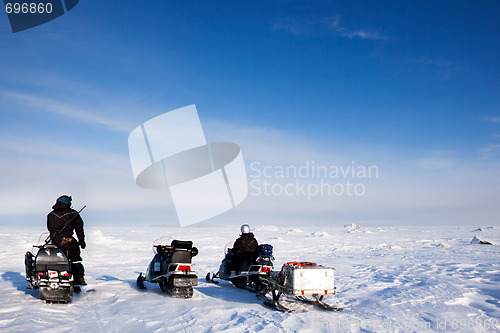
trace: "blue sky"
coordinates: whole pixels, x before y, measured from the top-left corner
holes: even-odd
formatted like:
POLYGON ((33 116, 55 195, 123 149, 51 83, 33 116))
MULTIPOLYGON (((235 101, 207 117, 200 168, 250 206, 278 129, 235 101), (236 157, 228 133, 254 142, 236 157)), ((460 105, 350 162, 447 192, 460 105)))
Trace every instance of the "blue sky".
POLYGON ((139 124, 162 113, 195 103, 208 139, 239 143, 248 167, 252 162, 275 166, 300 166, 311 160, 322 165, 378 165, 379 178, 366 180, 367 194, 361 197, 249 196, 242 205, 208 223, 256 223, 291 224, 312 223, 337 225, 342 223, 379 224, 499 224, 500 171, 500 44, 499 1, 341 1, 122 1, 118 3, 82 0, 71 12, 42 26, 12 34, 6 14, 0 16, 0 153, 1 159, 0 224, 40 223, 58 194, 73 194, 76 206, 87 204, 87 224, 116 223, 176 224, 176 217, 169 194, 135 187, 128 158, 127 135, 139 124))

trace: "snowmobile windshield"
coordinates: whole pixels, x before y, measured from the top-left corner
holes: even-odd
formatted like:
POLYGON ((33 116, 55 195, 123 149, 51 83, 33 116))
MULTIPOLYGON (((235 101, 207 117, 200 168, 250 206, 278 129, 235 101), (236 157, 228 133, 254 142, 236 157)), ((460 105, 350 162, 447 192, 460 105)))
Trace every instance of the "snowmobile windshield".
POLYGON ((33 248, 42 246, 45 242, 45 241, 49 236, 49 232, 45 232, 41 234, 40 235, 36 243, 37 244, 32 245, 33 248))
POLYGON ((152 245, 154 254, 157 254, 157 246, 159 245, 163 245, 170 246, 171 242, 175 239, 173 237, 169 236, 163 236, 153 241, 153 245, 152 245))
POLYGON ((225 256, 228 252, 230 248, 231 249, 233 245, 233 242, 231 241, 227 243, 224 247, 224 254, 225 256))

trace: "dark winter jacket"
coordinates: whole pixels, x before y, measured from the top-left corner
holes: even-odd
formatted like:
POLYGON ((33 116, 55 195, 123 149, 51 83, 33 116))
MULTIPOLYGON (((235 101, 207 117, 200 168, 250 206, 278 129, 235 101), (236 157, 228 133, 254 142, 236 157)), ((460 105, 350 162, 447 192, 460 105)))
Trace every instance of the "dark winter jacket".
POLYGON ((242 256, 253 254, 254 254, 258 246, 258 242, 257 241, 254 237, 254 233, 245 233, 240 236, 235 242, 233 246, 233 249, 237 255, 242 256))
POLYGON ((68 238, 73 237, 73 231, 75 231, 80 244, 84 243, 84 237, 85 239, 83 221, 77 211, 62 203, 58 202, 51 208, 54 210, 47 215, 47 228, 49 231, 51 236, 55 235, 58 231, 62 229, 69 220, 74 219, 51 241, 55 244, 60 245, 62 238, 68 238))

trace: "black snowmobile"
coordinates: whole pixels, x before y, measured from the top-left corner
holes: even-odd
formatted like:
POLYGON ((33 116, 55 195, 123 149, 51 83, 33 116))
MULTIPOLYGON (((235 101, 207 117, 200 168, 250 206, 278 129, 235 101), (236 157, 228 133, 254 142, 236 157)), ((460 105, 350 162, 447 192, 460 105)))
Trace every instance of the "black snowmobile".
MULTIPOLYGON (((60 232, 48 237, 43 245, 34 245, 33 248, 39 248, 36 255, 29 251, 25 255, 25 260, 26 278, 29 283, 28 289, 39 289, 41 300, 46 302, 65 303, 71 302, 74 292, 80 290, 78 286, 74 287, 74 282, 71 262, 63 251, 56 245, 50 243, 60 232)), ((70 219, 61 230, 62 230, 74 219, 70 219)), ((75 217, 86 207, 84 206, 75 217)))
POLYGON ((141 289, 145 289, 144 281, 152 283, 158 283, 162 291, 170 293, 173 297, 184 298, 191 298, 193 295, 193 286, 198 286, 198 278, 196 274, 192 269, 191 259, 198 254, 198 248, 191 246, 194 244, 190 241, 173 240, 170 245, 153 245, 155 255, 149 265, 145 277, 141 272, 137 279, 137 286, 141 289))
POLYGON ((226 252, 225 257, 219 267, 219 271, 211 276, 207 273, 206 278, 206 282, 218 284, 220 282, 214 279, 220 279, 229 281, 239 288, 243 288, 254 292, 258 292, 267 286, 262 282, 264 277, 268 277, 272 270, 274 258, 273 255, 273 247, 269 244, 262 244, 258 246, 256 256, 239 261, 238 264, 237 271, 231 271, 231 268, 234 268, 233 261, 237 259, 236 255, 232 249, 226 247, 226 252))
POLYGON ((35 257, 32 252, 28 251, 25 256, 26 278, 29 283, 28 289, 39 289, 41 301, 49 302, 66 303, 71 302, 74 291, 74 283, 71 268, 71 263, 64 252, 57 245, 50 244, 39 245, 34 247, 38 248, 38 252, 35 257))

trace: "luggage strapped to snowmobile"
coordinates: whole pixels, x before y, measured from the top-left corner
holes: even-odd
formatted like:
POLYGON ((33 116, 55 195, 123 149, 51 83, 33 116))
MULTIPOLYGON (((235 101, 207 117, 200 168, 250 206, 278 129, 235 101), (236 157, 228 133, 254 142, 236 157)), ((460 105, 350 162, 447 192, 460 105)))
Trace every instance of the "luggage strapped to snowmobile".
POLYGON ((260 244, 257 249, 257 256, 255 260, 255 263, 261 265, 265 265, 273 267, 273 262, 275 259, 273 255, 273 249, 272 245, 268 244, 260 244))

